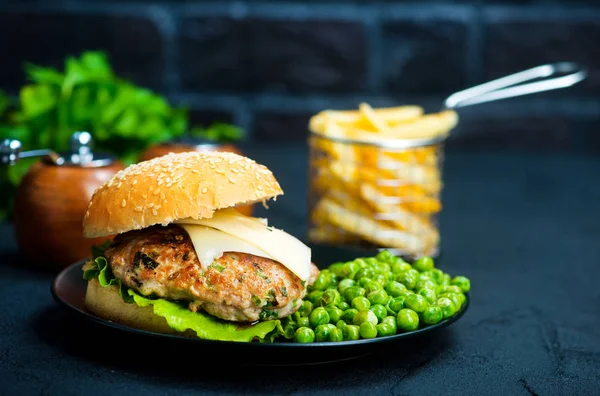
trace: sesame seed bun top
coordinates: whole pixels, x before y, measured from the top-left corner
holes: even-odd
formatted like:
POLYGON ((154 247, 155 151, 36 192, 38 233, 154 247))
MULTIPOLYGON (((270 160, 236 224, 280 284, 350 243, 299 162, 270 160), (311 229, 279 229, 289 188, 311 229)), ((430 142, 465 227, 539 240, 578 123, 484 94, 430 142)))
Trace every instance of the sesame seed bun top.
POLYGON ((158 224, 166 225, 178 219, 191 218, 196 219, 212 217, 215 210, 264 201, 284 194, 270 169, 246 157, 227 152, 186 152, 184 153, 170 154, 132 165, 116 174, 107 182, 94 191, 83 220, 84 236, 91 238, 117 234, 158 224))

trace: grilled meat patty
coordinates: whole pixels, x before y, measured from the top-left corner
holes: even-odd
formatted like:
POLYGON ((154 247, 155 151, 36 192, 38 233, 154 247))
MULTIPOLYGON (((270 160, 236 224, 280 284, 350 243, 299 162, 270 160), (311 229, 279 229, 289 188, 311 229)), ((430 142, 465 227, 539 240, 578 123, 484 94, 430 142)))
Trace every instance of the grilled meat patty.
MULTIPOLYGON (((199 262, 192 242, 185 230, 177 225, 164 226, 157 226, 119 234, 105 253, 113 274, 122 280, 125 285, 145 296, 154 296, 171 300, 187 302, 189 309, 195 312, 200 309, 224 320, 250 322, 284 317, 296 311, 306 293, 306 288, 302 281, 288 269, 277 261, 244 253, 226 252, 205 269, 199 262)), ((318 269, 312 264, 310 284, 318 273, 318 269)))

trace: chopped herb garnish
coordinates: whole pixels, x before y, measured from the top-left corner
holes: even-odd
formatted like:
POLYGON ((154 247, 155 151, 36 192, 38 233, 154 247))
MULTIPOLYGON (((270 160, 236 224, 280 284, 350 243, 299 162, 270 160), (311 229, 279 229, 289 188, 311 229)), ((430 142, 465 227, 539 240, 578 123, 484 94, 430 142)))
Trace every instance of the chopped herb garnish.
POLYGON ((273 231, 273 228, 269 226, 267 226, 266 229, 271 232, 273 231))
POLYGON ((280 290, 283 297, 287 297, 288 296, 286 287, 281 287, 280 290))
POLYGON ((138 267, 141 265, 148 269, 155 269, 157 268, 159 264, 155 261, 149 255, 139 251, 135 253, 134 258, 133 265, 134 267, 138 267))
POLYGON ((265 307, 266 306, 278 306, 279 303, 278 303, 275 290, 274 289, 270 289, 266 297, 265 307))
POLYGON ((263 270, 257 269, 256 272, 257 275, 266 281, 267 284, 271 283, 271 279, 266 275, 261 271, 263 270))
POLYGON ((260 306, 261 304, 261 300, 258 296, 254 295, 252 295, 252 302, 253 302, 255 306, 260 306))
POLYGON ((218 264, 213 263, 210 267, 213 268, 219 272, 222 272, 226 267, 223 266, 218 264))
POLYGON ((278 316, 277 312, 270 310, 263 309, 260 313, 259 316, 260 319, 263 320, 277 319, 279 317, 278 316))

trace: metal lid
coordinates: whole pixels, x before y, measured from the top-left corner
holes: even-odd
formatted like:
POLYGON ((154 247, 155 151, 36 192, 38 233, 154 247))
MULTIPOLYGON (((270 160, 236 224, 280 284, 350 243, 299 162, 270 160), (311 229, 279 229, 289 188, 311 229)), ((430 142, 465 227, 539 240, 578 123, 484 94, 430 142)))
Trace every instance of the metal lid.
POLYGON ((81 167, 91 168, 107 166, 115 162, 116 156, 106 153, 94 153, 92 150, 93 139, 90 133, 85 131, 77 131, 71 136, 70 143, 71 152, 57 153, 52 150, 46 149, 41 149, 22 152, 21 149, 22 146, 20 141, 12 139, 6 139, 0 143, 0 164, 14 165, 19 160, 23 158, 42 157, 43 162, 50 165, 81 167))

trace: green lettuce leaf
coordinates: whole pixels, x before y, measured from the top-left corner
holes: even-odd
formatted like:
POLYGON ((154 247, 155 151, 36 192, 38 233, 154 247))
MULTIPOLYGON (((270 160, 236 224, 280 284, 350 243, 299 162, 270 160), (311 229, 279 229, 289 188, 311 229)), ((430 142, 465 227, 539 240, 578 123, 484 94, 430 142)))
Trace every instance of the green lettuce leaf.
POLYGON ((153 299, 142 296, 123 285, 120 279, 116 278, 110 269, 107 260, 102 255, 109 244, 96 245, 92 250, 93 260, 91 267, 84 271, 83 276, 86 280, 98 279, 101 286, 105 287, 114 286, 118 287, 120 296, 127 303, 134 303, 141 307, 152 305, 154 314, 165 318, 170 327, 180 332, 184 332, 189 329, 194 330, 199 338, 210 340, 245 342, 255 341, 264 342, 272 342, 278 337, 285 334, 280 320, 271 320, 245 325, 224 321, 203 312, 192 312, 185 305, 163 299, 153 299))
POLYGON ((193 312, 188 309, 184 305, 162 299, 150 299, 143 297, 129 289, 128 292, 138 306, 144 307, 152 304, 154 314, 165 318, 170 327, 178 331, 183 332, 189 329, 195 331, 199 338, 212 340, 246 342, 257 340, 263 342, 272 342, 279 335, 284 333, 279 320, 272 320, 260 322, 252 325, 240 325, 230 322, 223 321, 209 315, 198 312, 193 312))

